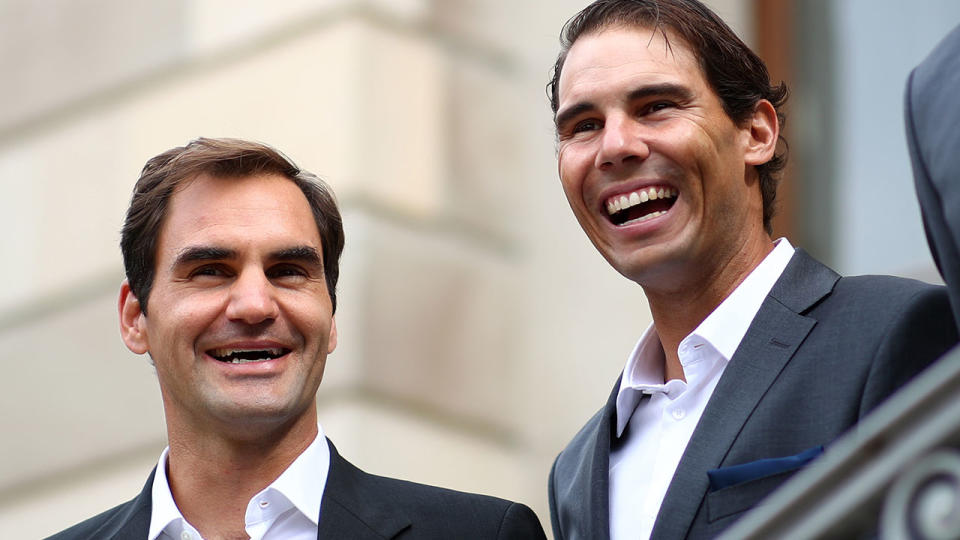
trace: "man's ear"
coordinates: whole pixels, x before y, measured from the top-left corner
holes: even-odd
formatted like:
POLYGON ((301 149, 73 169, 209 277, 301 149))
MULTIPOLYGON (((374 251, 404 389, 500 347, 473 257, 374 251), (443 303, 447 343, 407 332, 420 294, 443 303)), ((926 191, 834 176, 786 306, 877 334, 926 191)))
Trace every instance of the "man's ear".
POLYGON ((124 279, 121 285, 118 303, 118 307, 121 336, 128 349, 137 354, 143 354, 149 351, 145 321, 146 316, 142 311, 140 303, 130 288, 128 280, 124 279))
POLYGON ((761 100, 755 105, 753 113, 746 119, 747 139, 745 157, 746 164, 755 166, 765 164, 774 157, 779 136, 779 124, 776 110, 768 100, 761 100))
POLYGON ((337 332, 336 321, 335 317, 331 317, 331 326, 328 338, 327 349, 327 354, 333 353, 336 347, 337 343, 337 332))

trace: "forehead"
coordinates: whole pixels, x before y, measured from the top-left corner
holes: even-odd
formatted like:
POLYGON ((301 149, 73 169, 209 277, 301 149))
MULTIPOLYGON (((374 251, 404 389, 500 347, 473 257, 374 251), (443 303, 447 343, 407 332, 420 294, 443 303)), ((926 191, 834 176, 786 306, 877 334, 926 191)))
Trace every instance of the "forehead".
POLYGON ((593 93, 600 87, 608 89, 624 85, 633 86, 663 83, 680 83, 694 87, 708 87, 697 59, 691 47, 681 38, 670 31, 637 26, 618 25, 604 28, 579 37, 570 48, 561 71, 558 87, 558 93, 560 108, 566 102, 579 101, 584 93, 593 93))
POLYGON ((320 237, 308 201, 298 186, 292 180, 277 174, 263 174, 243 177, 216 177, 201 175, 180 186, 171 197, 159 237, 159 254, 162 258, 165 251, 176 250, 188 245, 218 245, 235 249, 245 247, 262 247, 269 249, 285 244, 308 245, 320 249, 320 237))

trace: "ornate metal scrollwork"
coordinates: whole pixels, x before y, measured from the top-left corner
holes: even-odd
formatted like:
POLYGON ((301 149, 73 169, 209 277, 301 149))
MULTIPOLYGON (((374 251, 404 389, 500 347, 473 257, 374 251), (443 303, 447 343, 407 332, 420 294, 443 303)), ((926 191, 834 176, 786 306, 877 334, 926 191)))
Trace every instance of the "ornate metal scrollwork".
POLYGON ((940 449, 926 456, 905 470, 893 484, 886 498, 881 519, 880 536, 884 539, 952 540, 960 538, 960 451, 953 449, 940 449))

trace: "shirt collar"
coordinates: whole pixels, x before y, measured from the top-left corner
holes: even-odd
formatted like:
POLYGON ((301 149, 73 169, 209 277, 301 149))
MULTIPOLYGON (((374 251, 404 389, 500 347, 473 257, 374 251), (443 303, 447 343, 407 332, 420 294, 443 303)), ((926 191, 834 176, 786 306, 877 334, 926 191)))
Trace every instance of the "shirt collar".
POLYGON ((278 491, 285 497, 306 517, 315 525, 318 525, 322 498, 328 474, 330 459, 329 449, 322 428, 318 426, 318 435, 308 448, 269 486, 264 491, 272 489, 278 491), (321 485, 321 489, 316 488, 321 485))
MULTIPOLYGON (((173 499, 169 486, 166 471, 167 459, 170 447, 166 447, 161 454, 155 472, 152 488, 152 506, 150 526, 148 532, 148 540, 154 540, 159 537, 162 531, 169 526, 182 529, 182 516, 173 499)), ((173 537, 179 537, 180 530, 170 531, 173 537)))
POLYGON ((644 332, 630 355, 624 371, 621 387, 628 386, 634 388, 641 388, 647 386, 663 385, 664 379, 664 370, 665 355, 655 327, 652 322, 644 332))
POLYGON ((768 294, 786 267, 793 255, 795 250, 786 238, 781 238, 776 241, 774 248, 744 280, 690 335, 699 337, 710 344, 727 362, 731 359, 768 294))
MULTIPOLYGON (((784 270, 795 250, 786 238, 780 238, 775 243, 774 248, 744 280, 685 340, 697 335, 712 347, 727 361, 732 357, 757 313, 763 301, 784 270)), ((617 437, 621 436, 640 400, 644 391, 665 391, 663 368, 665 355, 653 322, 643 333, 627 360, 616 400, 617 426, 617 437)))
MULTIPOLYGON (((325 488, 330 462, 330 453, 322 427, 318 425, 318 434, 314 440, 291 464, 279 477, 260 493, 267 493, 273 490, 284 496, 294 507, 314 524, 318 525, 322 496, 325 488)), ((158 462, 152 488, 152 505, 151 520, 147 540, 156 540, 166 528, 172 538, 178 538, 183 530, 186 522, 172 497, 166 470, 169 451, 168 446, 162 452, 158 462)))
POLYGON ((663 371, 665 360, 665 354, 654 326, 651 322, 643 333, 629 356, 621 378, 620 386, 616 400, 617 424, 617 438, 622 435, 632 413, 638 405, 644 390, 655 390, 664 386, 664 376, 663 371))

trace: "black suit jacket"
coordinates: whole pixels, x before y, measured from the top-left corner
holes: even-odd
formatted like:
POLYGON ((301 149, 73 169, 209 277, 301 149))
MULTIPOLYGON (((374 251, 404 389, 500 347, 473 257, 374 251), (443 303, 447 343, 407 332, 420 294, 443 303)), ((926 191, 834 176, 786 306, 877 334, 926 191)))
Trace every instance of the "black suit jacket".
MULTIPOLYGON (((773 474, 763 473, 728 487, 711 492, 707 470, 757 462, 762 459, 793 456, 833 441, 910 378, 958 341, 945 289, 911 280, 882 276, 842 277, 798 249, 764 302, 724 372, 686 448, 662 504, 652 532, 653 539, 713 538, 790 476, 796 468, 773 474)), ((556 540, 604 540, 609 538, 609 455, 615 436, 617 382, 606 405, 585 425, 554 462, 549 484, 551 515, 556 540)))
POLYGON ((907 82, 905 101, 906 133, 914 174, 914 178, 928 240, 935 261, 949 289, 955 317, 960 323, 960 126, 960 105, 957 100, 960 89, 960 26, 952 31, 910 75, 907 82))
MULTIPOLYGON (((319 540, 448 539, 490 539, 507 540, 545 539, 545 534, 535 514, 527 506, 492 497, 465 493, 368 474, 352 465, 338 454, 333 444, 328 441, 330 452, 330 467, 321 505, 318 533, 319 540)), ((53 536, 47 540, 143 540, 147 537, 151 515, 151 493, 154 471, 137 497, 129 501, 53 536)))

